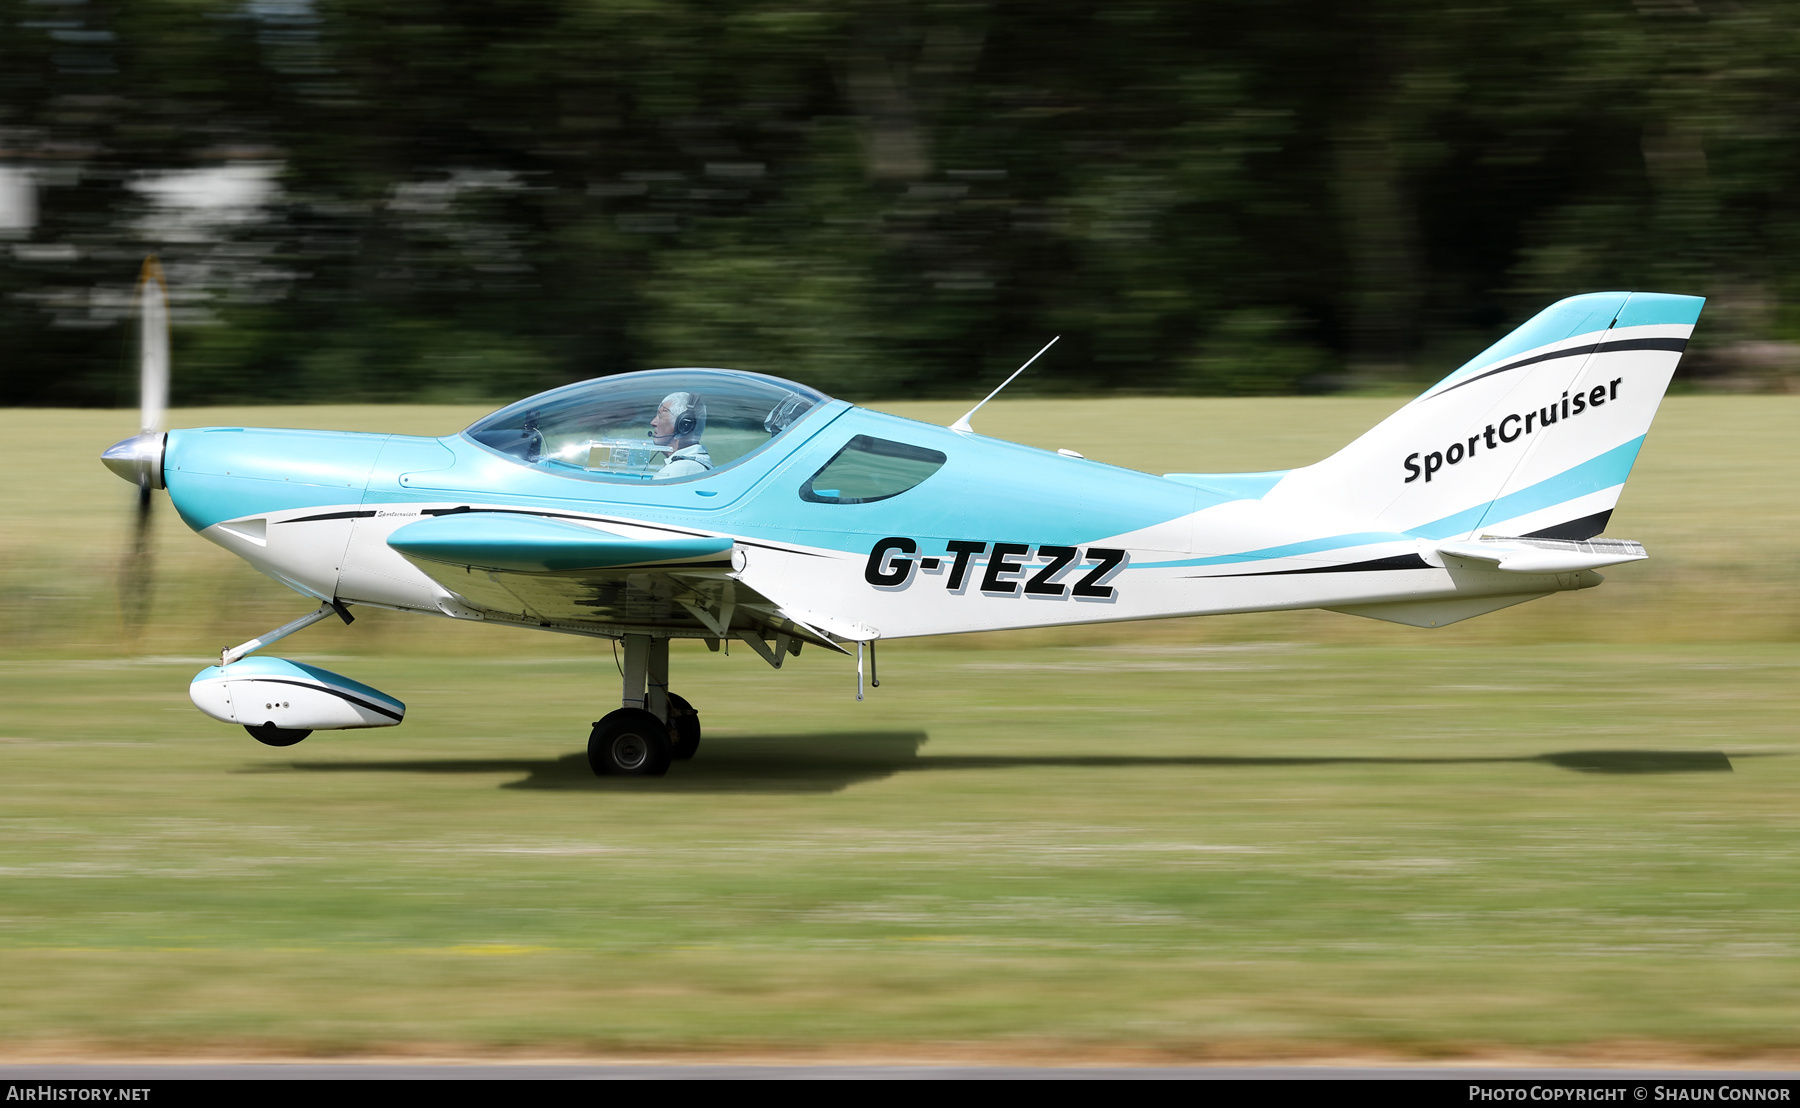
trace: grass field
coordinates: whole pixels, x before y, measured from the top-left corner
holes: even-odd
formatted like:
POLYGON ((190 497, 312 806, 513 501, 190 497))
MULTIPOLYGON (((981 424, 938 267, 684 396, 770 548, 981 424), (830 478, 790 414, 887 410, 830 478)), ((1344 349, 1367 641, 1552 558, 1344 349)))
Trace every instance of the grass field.
MULTIPOLYGON (((1800 399, 1675 398, 1667 403, 1610 533, 1645 540, 1652 562, 1608 572, 1609 584, 1430 633, 1316 612, 892 644, 882 652, 883 688, 856 704, 847 666, 811 651, 777 674, 752 656, 676 648, 676 684, 708 721, 702 755, 658 781, 593 779, 581 743, 617 683, 610 653, 586 640, 371 614, 349 628, 319 625, 284 646, 400 696, 412 709, 398 730, 317 735, 291 750, 270 750, 192 710, 185 685, 209 652, 295 615, 304 605, 183 530, 165 511, 156 626, 128 642, 113 611, 112 576, 131 492, 93 459, 131 426, 123 413, 0 412, 0 521, 0 1055, 694 1055, 1100 1060, 1514 1056, 1707 1060, 1800 1055, 1800 891, 1793 877, 1800 826, 1796 470, 1800 399)), ((1313 461, 1379 418, 1392 401, 1157 401, 1171 445, 1133 443, 1119 431, 1146 402, 1018 402, 979 423, 985 431, 1162 470, 1263 469, 1313 461)), ((177 420, 446 431, 468 421, 466 409, 362 409, 179 413, 177 420)), ((946 423, 953 404, 904 409, 946 423)))

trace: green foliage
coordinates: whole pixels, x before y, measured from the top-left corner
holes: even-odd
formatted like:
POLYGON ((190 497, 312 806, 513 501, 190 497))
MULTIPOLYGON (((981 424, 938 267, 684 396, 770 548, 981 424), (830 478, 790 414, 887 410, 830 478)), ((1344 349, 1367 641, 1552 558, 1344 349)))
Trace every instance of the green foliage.
POLYGON ((1293 322, 1270 309, 1248 309, 1225 314, 1186 365, 1187 372, 1176 381, 1180 391, 1209 395, 1264 395, 1322 391, 1332 382, 1327 376, 1330 365, 1325 353, 1317 347, 1295 339, 1293 322))
POLYGON ((1528 0, 1486 9, 1385 0, 1364 4, 882 0, 822 6, 785 0, 522 0, 518 3, 187 0, 69 4, 0 0, 0 174, 32 180, 36 217, 0 214, 0 404, 115 403, 136 257, 157 250, 174 280, 178 399, 494 398, 575 378, 665 364, 726 364, 786 373, 848 397, 973 395, 1054 333, 1065 342, 1032 372, 1041 388, 1263 394, 1432 379, 1555 297, 1602 288, 1647 287, 1713 297, 1687 371, 1770 388, 1800 366, 1787 304, 1800 300, 1800 125, 1793 116, 1800 9, 1777 1, 1528 0), (197 189, 223 169, 261 183, 236 198, 197 189))

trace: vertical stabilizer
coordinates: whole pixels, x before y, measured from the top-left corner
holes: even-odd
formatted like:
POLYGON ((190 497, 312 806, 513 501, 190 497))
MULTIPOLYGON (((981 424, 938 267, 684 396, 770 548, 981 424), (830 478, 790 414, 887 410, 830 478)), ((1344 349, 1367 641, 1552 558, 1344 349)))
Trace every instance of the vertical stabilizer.
POLYGON ((1269 496, 1297 507, 1308 502, 1354 518, 1370 530, 1404 532, 1431 539, 1451 539, 1482 533, 1584 539, 1602 532, 1705 302, 1697 296, 1624 292, 1585 294, 1556 303, 1454 372, 1331 458, 1290 474, 1269 496))

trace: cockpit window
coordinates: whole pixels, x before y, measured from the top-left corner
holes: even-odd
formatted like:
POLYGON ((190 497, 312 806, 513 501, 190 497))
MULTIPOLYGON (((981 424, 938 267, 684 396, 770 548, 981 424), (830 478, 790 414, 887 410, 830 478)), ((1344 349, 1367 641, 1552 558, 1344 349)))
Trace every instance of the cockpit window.
POLYGON ((750 456, 829 398, 803 385, 759 374, 711 369, 681 369, 633 373, 576 383, 518 402, 475 423, 463 433, 477 443, 528 464, 563 474, 604 480, 647 481, 701 476, 730 466, 750 456))
POLYGON ((946 462, 946 455, 939 451, 858 434, 802 486, 799 494, 803 500, 820 503, 847 504, 871 503, 896 496, 920 484, 946 462))

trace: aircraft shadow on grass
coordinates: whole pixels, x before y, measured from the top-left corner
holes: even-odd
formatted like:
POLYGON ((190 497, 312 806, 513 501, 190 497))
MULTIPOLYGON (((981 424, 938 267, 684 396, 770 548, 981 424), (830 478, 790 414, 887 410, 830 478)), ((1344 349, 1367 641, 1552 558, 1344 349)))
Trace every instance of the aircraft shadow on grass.
POLYGON ((859 782, 884 778, 900 771, 922 767, 917 751, 929 740, 925 731, 829 733, 788 736, 707 736, 695 760, 675 764, 664 778, 594 776, 585 752, 573 752, 556 758, 426 759, 367 761, 293 762, 280 769, 309 772, 444 774, 525 774, 500 786, 508 788, 608 792, 616 791, 790 793, 835 792, 859 782))
POLYGON ((917 731, 829 733, 791 736, 709 736, 694 761, 676 764, 665 778, 595 777, 582 751, 555 758, 425 759, 370 761, 310 761, 258 767, 262 772, 457 774, 524 774, 501 788, 585 791, 728 792, 829 792, 900 773, 953 770, 968 771, 1058 767, 1088 769, 1156 767, 1218 769, 1348 766, 1437 766, 1537 763, 1582 773, 1634 775, 1733 771, 1731 759, 1722 751, 1613 750, 1564 751, 1529 756, 1459 757, 1056 755, 971 755, 919 756, 929 736, 917 731))

